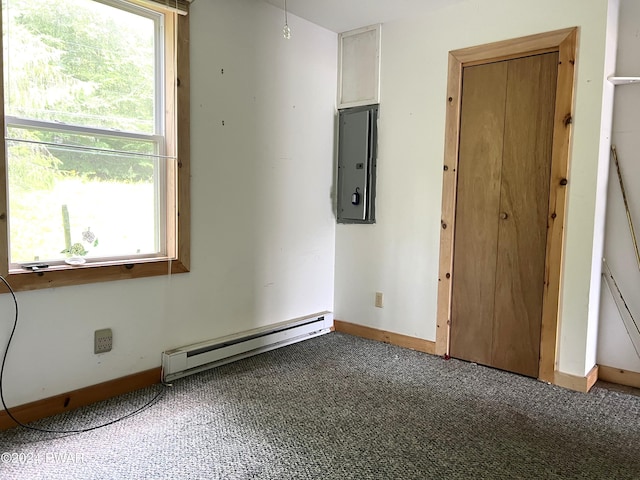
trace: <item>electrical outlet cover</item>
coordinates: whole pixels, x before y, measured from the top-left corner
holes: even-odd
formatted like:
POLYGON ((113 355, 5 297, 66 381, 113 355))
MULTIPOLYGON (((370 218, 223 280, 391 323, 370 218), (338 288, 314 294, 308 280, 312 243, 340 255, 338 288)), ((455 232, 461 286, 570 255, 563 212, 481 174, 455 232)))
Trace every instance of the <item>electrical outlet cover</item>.
POLYGON ((106 329, 96 330, 94 336, 94 353, 96 354, 108 352, 112 350, 113 340, 112 330, 108 328, 106 329))
POLYGON ((375 307, 379 308, 383 308, 383 293, 381 292, 376 292, 375 297, 375 307))

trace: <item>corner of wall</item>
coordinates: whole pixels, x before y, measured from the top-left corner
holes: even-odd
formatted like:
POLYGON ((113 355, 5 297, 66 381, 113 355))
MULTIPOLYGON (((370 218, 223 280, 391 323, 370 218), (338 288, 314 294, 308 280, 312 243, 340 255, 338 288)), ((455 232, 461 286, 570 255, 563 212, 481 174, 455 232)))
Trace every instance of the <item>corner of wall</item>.
POLYGON ((619 0, 609 0, 608 4, 603 87, 601 117, 601 124, 596 191, 596 202, 594 216, 594 234, 592 254, 592 266, 590 287, 585 366, 585 374, 596 362, 598 331, 602 278, 602 258, 604 250, 608 177, 609 177, 611 138, 613 119, 614 93, 615 86, 606 79, 610 76, 615 75, 618 39, 619 0))

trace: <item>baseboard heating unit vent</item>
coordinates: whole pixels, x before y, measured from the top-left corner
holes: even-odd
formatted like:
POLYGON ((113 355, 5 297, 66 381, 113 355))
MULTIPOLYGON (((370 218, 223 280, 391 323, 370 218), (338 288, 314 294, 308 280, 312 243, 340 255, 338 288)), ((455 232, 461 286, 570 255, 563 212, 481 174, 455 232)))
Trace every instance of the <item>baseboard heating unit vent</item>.
POLYGON ((321 313, 284 322, 230 336, 166 351, 162 355, 163 381, 168 382, 172 380, 251 356, 327 333, 333 325, 333 314, 328 312, 321 313))

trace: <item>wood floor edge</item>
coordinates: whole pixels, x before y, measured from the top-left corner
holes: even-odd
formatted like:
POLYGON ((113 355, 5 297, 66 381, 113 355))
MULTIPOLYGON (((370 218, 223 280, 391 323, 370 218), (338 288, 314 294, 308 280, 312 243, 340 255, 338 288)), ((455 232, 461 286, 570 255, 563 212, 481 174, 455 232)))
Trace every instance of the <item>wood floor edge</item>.
MULTIPOLYGON (((61 394, 10 408, 11 414, 23 423, 27 423, 107 399, 159 383, 161 378, 161 367, 147 370, 61 394)), ((11 419, 5 410, 0 410, 0 431, 17 426, 13 419, 11 419)))
POLYGON ((599 379, 608 382, 631 387, 640 388, 640 372, 636 372, 608 366, 600 365, 599 374, 599 379))
POLYGON ((351 323, 339 320, 334 320, 334 327, 335 331, 382 342, 431 354, 435 354, 435 342, 406 335, 391 332, 361 325, 351 323))

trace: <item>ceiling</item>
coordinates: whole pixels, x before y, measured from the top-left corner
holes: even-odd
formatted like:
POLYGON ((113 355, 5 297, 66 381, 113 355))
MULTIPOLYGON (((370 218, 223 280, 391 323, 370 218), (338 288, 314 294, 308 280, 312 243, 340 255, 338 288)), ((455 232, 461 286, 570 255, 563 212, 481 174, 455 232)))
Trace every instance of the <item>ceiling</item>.
MULTIPOLYGON (((403 18, 417 15, 463 1, 464 0, 287 0, 287 9, 290 13, 333 31, 339 33, 374 24, 387 22, 403 18)), ((284 0, 264 0, 267 2, 282 9, 284 8, 284 0)))

